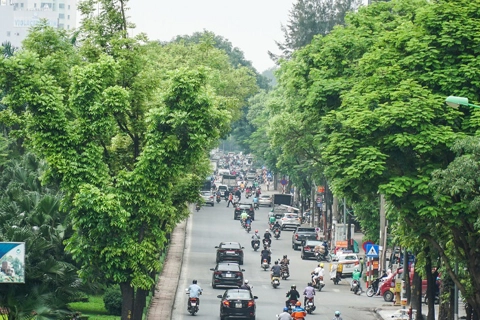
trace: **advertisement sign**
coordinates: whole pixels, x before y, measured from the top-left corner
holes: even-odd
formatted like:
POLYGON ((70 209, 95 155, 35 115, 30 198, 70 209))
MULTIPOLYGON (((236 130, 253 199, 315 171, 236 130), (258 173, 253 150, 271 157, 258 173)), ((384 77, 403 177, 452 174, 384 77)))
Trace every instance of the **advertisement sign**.
POLYGON ((53 12, 35 12, 23 11, 15 14, 14 19, 14 28, 29 28, 38 24, 42 18, 47 21, 48 26, 56 28, 58 27, 58 16, 53 12))
POLYGON ((0 242, 0 283, 25 283, 25 242, 0 242))

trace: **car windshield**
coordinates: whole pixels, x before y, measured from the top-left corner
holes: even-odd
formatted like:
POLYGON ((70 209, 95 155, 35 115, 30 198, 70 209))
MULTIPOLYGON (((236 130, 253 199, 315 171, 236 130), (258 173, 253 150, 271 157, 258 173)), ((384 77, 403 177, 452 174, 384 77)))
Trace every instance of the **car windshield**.
POLYGON ((212 194, 208 191, 200 193, 204 196, 209 196, 212 194))
POLYGON ((298 227, 297 232, 315 232, 315 229, 313 228, 299 228, 298 227))
POLYGON ((294 219, 298 218, 298 215, 294 214, 285 214, 285 218, 290 219, 294 219))
POLYGON ((239 249, 241 248, 239 244, 237 243, 223 243, 218 247, 222 248, 231 249, 239 249))
POLYGON ((230 291, 226 293, 226 299, 235 299, 250 300, 251 298, 251 296, 249 292, 247 291, 230 291))
POLYGON ((351 261, 358 260, 356 256, 349 255, 347 256, 341 256, 339 257, 339 261, 351 261))
POLYGON ((270 196, 268 195, 261 195, 260 198, 266 199, 270 199, 270 196))
POLYGON ((217 270, 226 271, 240 271, 240 268, 238 264, 232 263, 221 263, 223 264, 218 264, 216 268, 217 270))
POLYGON ((250 205, 239 205, 239 208, 244 209, 250 209, 250 205))
POLYGON ((305 245, 308 246, 318 246, 322 245, 322 242, 320 241, 306 241, 305 245))

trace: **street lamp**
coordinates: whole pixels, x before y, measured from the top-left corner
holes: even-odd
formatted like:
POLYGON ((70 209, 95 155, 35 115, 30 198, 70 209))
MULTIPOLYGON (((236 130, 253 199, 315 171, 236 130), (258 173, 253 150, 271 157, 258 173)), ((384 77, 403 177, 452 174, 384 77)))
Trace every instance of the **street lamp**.
POLYGON ((450 96, 445 99, 445 101, 449 107, 457 109, 460 105, 467 106, 475 108, 480 108, 480 106, 472 104, 471 105, 468 101, 468 98, 463 97, 451 96, 450 96))

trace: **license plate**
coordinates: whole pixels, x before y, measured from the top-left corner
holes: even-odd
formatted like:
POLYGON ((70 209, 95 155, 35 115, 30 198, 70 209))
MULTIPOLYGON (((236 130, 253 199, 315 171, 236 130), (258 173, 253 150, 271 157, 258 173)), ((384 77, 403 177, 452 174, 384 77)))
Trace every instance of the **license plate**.
POLYGON ((241 302, 237 302, 236 304, 235 302, 235 308, 242 308, 242 303, 241 302))
POLYGON ((192 302, 191 305, 193 307, 197 306, 196 305, 196 302, 192 302))
POLYGON ((227 254, 235 254, 235 251, 226 251, 227 254))
POLYGON ((354 264, 346 264, 345 266, 346 268, 350 268, 354 266, 354 264))
POLYGON ((232 276, 232 274, 228 274, 227 272, 226 276, 227 278, 231 278, 232 276))

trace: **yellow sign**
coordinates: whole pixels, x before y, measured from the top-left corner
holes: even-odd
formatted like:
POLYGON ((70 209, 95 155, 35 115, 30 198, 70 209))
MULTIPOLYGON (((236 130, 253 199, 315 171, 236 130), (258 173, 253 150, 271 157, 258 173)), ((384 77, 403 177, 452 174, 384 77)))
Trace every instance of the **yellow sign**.
POLYGON ((374 260, 373 263, 373 269, 377 269, 378 271, 379 265, 379 261, 374 260))
POLYGON ((401 301, 401 305, 404 306, 408 305, 407 304, 407 299, 402 299, 401 301))
POLYGON ((348 241, 337 241, 336 243, 336 247, 341 248, 347 248, 348 246, 348 241))

